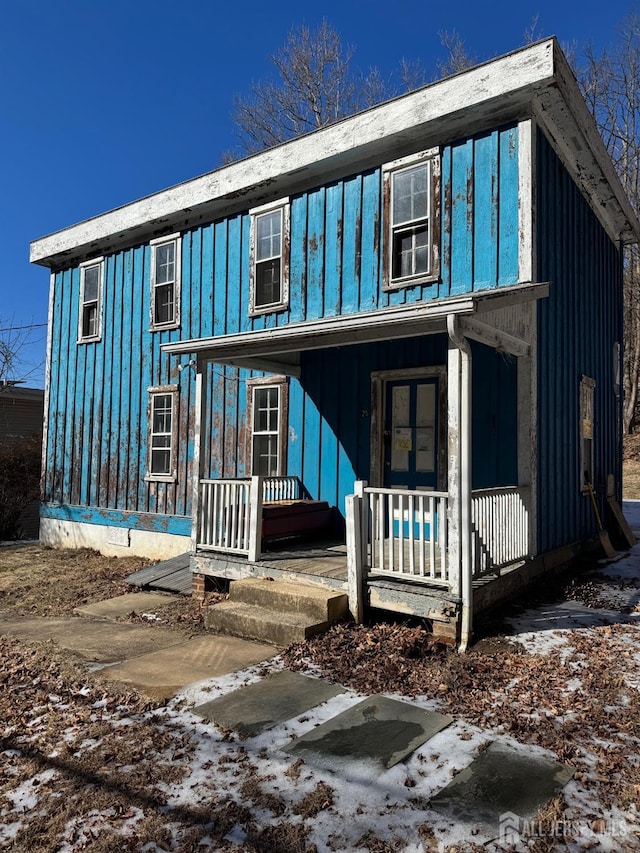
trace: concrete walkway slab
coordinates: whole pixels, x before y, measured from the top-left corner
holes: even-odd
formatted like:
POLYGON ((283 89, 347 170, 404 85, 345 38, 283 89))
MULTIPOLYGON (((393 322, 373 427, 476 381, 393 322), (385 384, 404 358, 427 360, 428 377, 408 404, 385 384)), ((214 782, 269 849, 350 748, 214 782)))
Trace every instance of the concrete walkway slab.
POLYGON ((189 684, 223 675, 242 669, 273 657, 274 651, 272 646, 227 636, 213 635, 203 635, 186 640, 178 635, 179 642, 169 647, 132 657, 100 671, 99 675, 109 680, 126 684, 156 699, 167 699, 189 684))
POLYGON ((432 712, 407 703, 382 696, 370 696, 284 747, 284 751, 301 756, 310 763, 328 769, 335 769, 336 758, 369 759, 389 768, 401 761, 417 748, 447 726, 453 721, 451 717, 432 712))
POLYGON ((504 818, 530 820, 540 807, 562 790, 574 773, 573 768, 546 758, 519 750, 498 742, 493 742, 466 768, 456 775, 452 782, 431 800, 431 805, 450 814, 455 819, 476 825, 485 824, 495 830, 504 818))
POLYGON ((31 617, 3 618, 0 624, 0 633, 26 641, 45 642, 52 640, 63 648, 73 652, 88 661, 100 663, 111 663, 184 643, 184 637, 174 631, 157 627, 85 619, 76 617, 63 618, 31 617))
POLYGON ((243 737, 253 737, 265 730, 305 712, 314 707, 343 692, 343 689, 320 680, 284 670, 267 677, 258 682, 242 687, 235 691, 194 708, 192 712, 221 726, 235 730, 243 737))
POLYGON ((140 592, 136 593, 128 593, 102 601, 86 604, 74 609, 74 614, 95 619, 116 620, 128 616, 133 610, 137 613, 152 612, 154 608, 163 606, 169 603, 176 597, 171 594, 155 592, 140 592))

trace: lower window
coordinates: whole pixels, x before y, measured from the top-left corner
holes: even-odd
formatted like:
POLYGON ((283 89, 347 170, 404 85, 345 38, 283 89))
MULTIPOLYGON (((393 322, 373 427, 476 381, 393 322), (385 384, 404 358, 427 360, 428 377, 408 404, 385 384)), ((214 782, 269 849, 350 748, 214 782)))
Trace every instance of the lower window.
POLYGON ((286 414, 287 386, 285 381, 265 382, 259 380, 249 382, 250 392, 251 456, 251 475, 270 476, 282 476, 286 468, 284 440, 287 415, 286 414))
POLYGON ((172 481, 176 479, 175 450, 175 436, 177 389, 172 386, 148 389, 150 394, 149 415, 149 451, 148 478, 153 480, 172 481))

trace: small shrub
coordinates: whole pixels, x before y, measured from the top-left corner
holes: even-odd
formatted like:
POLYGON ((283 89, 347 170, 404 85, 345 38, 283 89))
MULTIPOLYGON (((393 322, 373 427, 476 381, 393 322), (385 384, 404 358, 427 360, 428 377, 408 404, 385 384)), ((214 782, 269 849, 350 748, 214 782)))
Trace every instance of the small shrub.
POLYGON ((20 515, 31 502, 39 498, 40 490, 41 455, 42 442, 40 436, 35 434, 30 436, 16 437, 0 448, 0 541, 16 539, 20 536, 19 523, 20 515))

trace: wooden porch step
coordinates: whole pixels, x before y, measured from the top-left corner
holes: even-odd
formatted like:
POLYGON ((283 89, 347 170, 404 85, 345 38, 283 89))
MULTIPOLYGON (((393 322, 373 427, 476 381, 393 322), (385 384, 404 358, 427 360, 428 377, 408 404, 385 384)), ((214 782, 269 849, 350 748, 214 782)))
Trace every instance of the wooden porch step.
POLYGON ((229 600, 210 607, 205 615, 205 626, 210 630, 263 641, 279 646, 284 646, 304 640, 327 629, 331 623, 344 616, 348 610, 348 598, 346 594, 311 584, 256 578, 248 578, 231 582, 229 600))

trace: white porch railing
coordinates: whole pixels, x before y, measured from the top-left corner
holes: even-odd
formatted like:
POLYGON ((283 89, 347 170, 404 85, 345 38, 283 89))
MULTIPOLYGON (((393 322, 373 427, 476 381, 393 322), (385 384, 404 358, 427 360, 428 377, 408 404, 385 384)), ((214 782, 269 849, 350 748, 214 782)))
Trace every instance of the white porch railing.
POLYGON ((527 557, 529 548, 529 515, 526 502, 526 490, 515 487, 501 487, 497 488, 472 492, 472 564, 474 577, 490 572, 527 557))
POLYGON ((362 535, 362 550, 366 572, 438 584, 448 585, 447 556, 447 502, 448 496, 446 492, 405 490, 364 487, 362 491, 361 515, 362 535))
POLYGON ((200 480, 198 532, 197 541, 198 546, 232 553, 249 554, 250 526, 250 501, 251 479, 228 479, 226 480, 200 480))
POLYGON ((262 504, 269 501, 298 500, 303 496, 303 489, 298 477, 256 477, 217 480, 209 479, 200 480, 196 540, 197 547, 244 555, 255 562, 260 555, 262 524, 262 504))
POLYGON ((262 483, 263 501, 275 501, 298 500, 303 497, 303 490, 299 478, 295 476, 279 476, 277 477, 266 477, 262 478, 262 483))

